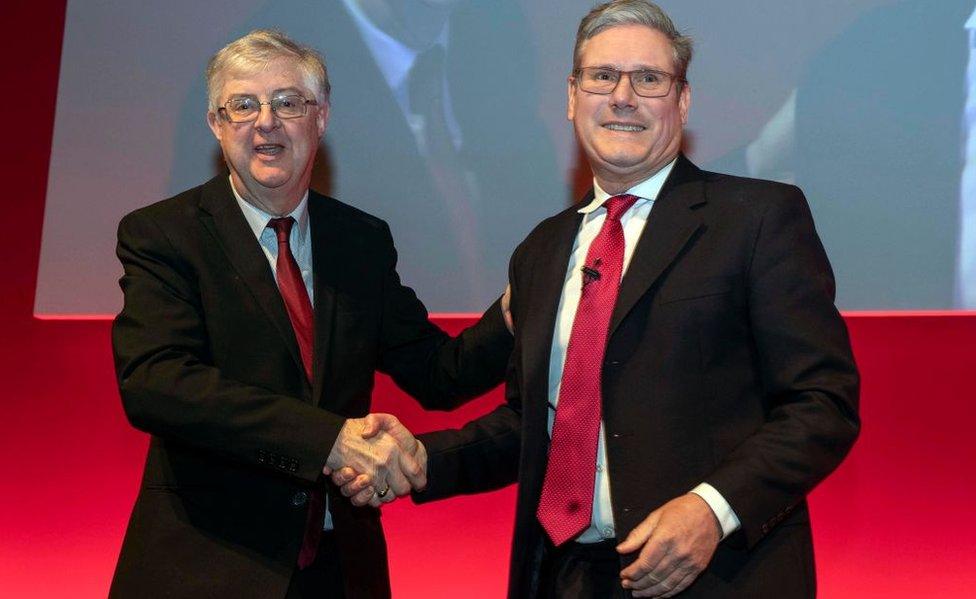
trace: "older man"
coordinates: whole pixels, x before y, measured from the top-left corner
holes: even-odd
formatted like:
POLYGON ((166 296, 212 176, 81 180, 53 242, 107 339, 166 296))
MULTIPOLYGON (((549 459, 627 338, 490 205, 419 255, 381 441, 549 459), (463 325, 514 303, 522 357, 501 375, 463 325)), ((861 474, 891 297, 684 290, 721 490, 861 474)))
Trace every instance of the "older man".
MULTIPOLYGON (((679 152, 692 96, 686 76, 692 46, 660 8, 643 0, 618 0, 594 8, 580 23, 568 88, 568 114, 594 175, 593 191, 579 204, 541 223, 513 253, 510 274, 516 340, 506 404, 459 430, 420 435, 429 455, 429 485, 419 500, 480 491, 519 480, 509 597, 694 597, 789 598, 814 596, 815 582, 810 526, 804 496, 842 460, 858 433, 858 377, 844 324, 834 306, 833 277, 802 193, 792 186, 702 172, 679 152)), ((354 495, 360 481, 342 470, 334 476, 354 495)))
POLYGON ((255 31, 221 49, 208 65, 209 123, 230 170, 203 185, 128 215, 120 223, 118 253, 123 266, 124 307, 115 322, 113 340, 120 389, 126 413, 133 425, 152 434, 144 476, 113 580, 112 597, 389 597, 384 539, 375 506, 424 484, 422 447, 402 428, 367 440, 360 437, 376 370, 385 372, 426 406, 445 408, 500 381, 512 345, 497 306, 490 308, 485 319, 453 341, 429 322, 424 307, 396 275, 396 255, 386 223, 308 188, 314 156, 329 119, 329 83, 324 63, 315 52, 274 31, 255 31), (370 507, 354 507, 338 494, 327 493, 323 472, 343 465, 368 473, 378 489, 370 507))

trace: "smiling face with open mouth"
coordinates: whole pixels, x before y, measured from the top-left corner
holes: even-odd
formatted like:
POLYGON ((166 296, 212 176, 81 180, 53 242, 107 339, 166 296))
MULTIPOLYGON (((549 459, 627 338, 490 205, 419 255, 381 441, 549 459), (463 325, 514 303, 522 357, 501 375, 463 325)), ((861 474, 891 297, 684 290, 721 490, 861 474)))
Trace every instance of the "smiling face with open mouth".
MULTIPOLYGON (((208 122, 219 142, 230 171, 235 190, 247 201, 272 214, 287 214, 298 204, 309 185, 313 161, 328 120, 328 105, 321 103, 308 105, 305 115, 296 118, 282 119, 275 115, 269 105, 263 105, 256 120, 235 123, 215 112, 208 113, 208 122)), ((313 101, 317 97, 307 86, 301 70, 293 60, 283 58, 272 61, 259 71, 248 73, 231 73, 223 83, 220 98, 222 103, 235 98, 252 97, 263 103, 282 96, 298 95, 313 101)))
MULTIPOLYGON (((593 94, 580 89, 574 76, 569 76, 567 117, 573 122, 578 140, 587 157, 597 181, 604 190, 612 194, 620 193, 651 176, 674 159, 680 150, 683 126, 686 122, 691 99, 689 86, 674 84, 667 96, 653 98, 641 97, 634 92, 628 77, 622 77, 613 91, 607 95, 593 94)), ((605 67, 620 71, 647 69, 675 73, 671 44, 664 34, 644 25, 620 25, 602 31, 585 42, 580 53, 580 67, 605 67)))

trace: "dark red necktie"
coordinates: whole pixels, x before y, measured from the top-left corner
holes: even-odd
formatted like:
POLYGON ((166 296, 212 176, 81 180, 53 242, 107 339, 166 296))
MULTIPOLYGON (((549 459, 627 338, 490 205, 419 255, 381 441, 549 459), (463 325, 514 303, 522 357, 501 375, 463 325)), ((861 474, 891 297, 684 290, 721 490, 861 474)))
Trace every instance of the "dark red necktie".
POLYGON ((601 413, 601 375, 609 331, 609 325, 620 285, 625 246, 624 234, 620 218, 638 199, 633 195, 622 195, 609 198, 604 204, 607 210, 606 219, 588 251, 583 271, 581 295, 567 348, 547 465, 537 515, 539 521, 557 547, 587 528, 591 520, 601 413))
MULTIPOLYGON (((314 331, 313 309, 299 268, 290 247, 290 232, 295 222, 292 217, 270 219, 268 227, 274 230, 277 236, 278 248, 276 267, 276 276, 280 293, 294 331, 306 377, 312 382, 313 339, 314 331)), ((325 495, 322 487, 315 487, 310 494, 309 506, 304 537, 298 559, 298 567, 304 569, 314 561, 322 533, 325 511, 325 495)))

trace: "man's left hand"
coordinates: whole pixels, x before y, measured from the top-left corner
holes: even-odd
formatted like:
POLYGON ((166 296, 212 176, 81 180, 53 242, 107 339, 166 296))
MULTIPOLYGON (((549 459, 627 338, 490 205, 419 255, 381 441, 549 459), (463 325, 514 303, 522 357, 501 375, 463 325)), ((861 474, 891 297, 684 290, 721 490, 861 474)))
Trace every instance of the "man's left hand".
POLYGON ((707 503, 697 495, 690 493, 672 500, 651 513, 646 519, 633 529, 625 540, 617 546, 617 551, 623 555, 640 550, 637 560, 620 572, 624 588, 632 589, 634 597, 672 597, 689 586, 709 563, 721 538, 721 527, 715 515, 707 503))
POLYGON ((514 325, 510 307, 511 299, 511 285, 507 285, 504 293, 501 299, 501 308, 505 324, 510 334, 514 334, 514 325))

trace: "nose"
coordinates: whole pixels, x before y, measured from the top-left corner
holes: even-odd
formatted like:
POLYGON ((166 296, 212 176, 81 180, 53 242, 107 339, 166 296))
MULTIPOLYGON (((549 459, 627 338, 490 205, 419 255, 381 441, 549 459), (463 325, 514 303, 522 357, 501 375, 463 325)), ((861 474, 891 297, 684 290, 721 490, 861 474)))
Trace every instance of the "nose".
POLYGON ((629 73, 621 73, 617 84, 611 94, 610 99, 611 106, 616 109, 623 109, 632 110, 636 108, 637 104, 637 96, 634 90, 631 82, 629 73))
POLYGON ((262 131, 272 131, 280 126, 280 121, 271 108, 270 103, 262 103, 255 123, 256 128, 262 131))

